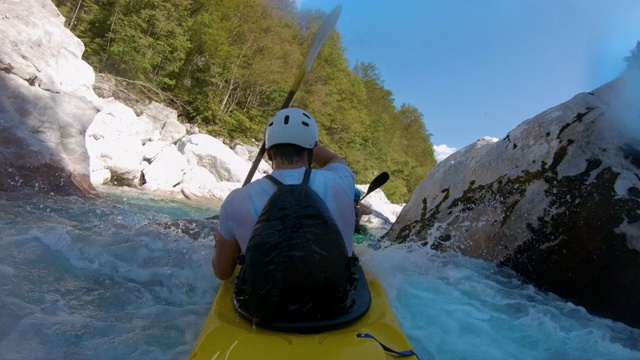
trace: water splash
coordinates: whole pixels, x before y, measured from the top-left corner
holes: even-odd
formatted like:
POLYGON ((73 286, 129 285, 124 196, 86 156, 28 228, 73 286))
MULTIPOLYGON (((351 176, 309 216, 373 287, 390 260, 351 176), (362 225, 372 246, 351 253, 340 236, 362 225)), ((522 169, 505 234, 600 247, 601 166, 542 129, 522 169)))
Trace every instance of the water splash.
POLYGON ((359 249, 362 260, 381 281, 403 328, 422 358, 447 359, 628 359, 640 358, 640 346, 637 342, 640 331, 612 321, 592 316, 584 310, 553 295, 544 293, 524 283, 511 271, 483 261, 466 258, 457 254, 443 254, 415 245, 392 245, 377 251, 359 249))
MULTIPOLYGON (((219 285, 212 275, 210 267, 212 238, 191 239, 182 233, 147 224, 169 219, 212 216, 215 210, 164 201, 120 196, 98 202, 75 198, 59 198, 34 194, 0 194, 0 359, 129 359, 185 359, 190 352, 219 285)), ((581 308, 522 283, 513 273, 492 264, 452 254, 438 254, 416 245, 381 245, 379 251, 362 244, 357 247, 365 266, 382 281, 403 328, 422 358, 445 359, 599 359, 606 358, 627 359, 640 358, 639 330, 589 315, 581 308)))

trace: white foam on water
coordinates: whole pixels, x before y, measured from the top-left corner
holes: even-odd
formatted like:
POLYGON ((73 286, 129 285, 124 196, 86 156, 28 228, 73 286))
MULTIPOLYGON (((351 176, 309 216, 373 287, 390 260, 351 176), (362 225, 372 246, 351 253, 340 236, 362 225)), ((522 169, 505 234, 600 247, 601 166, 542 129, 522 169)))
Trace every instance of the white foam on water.
MULTIPOLYGON (((212 239, 193 240, 177 232, 146 226, 146 222, 166 218, 166 214, 151 211, 133 206, 129 208, 107 203, 69 203, 63 199, 40 199, 41 203, 35 206, 28 201, 22 202, 0 203, 0 207, 24 216, 7 216, 0 210, 0 274, 4 275, 0 281, 0 359, 129 359, 181 359, 187 357, 215 294, 217 281, 213 279, 210 267, 212 239)), ((154 211, 162 210, 161 206, 155 206, 154 211)))
POLYGON ((404 330, 421 358, 449 359, 640 359, 640 331, 615 322, 590 315, 586 311, 551 294, 546 294, 522 282, 515 274, 492 263, 466 258, 457 254, 442 254, 414 245, 394 245, 375 251, 358 247, 361 260, 382 282, 394 310, 404 330))
MULTIPOLYGON (((219 285, 210 268, 213 240, 209 238, 193 240, 178 232, 145 225, 156 220, 183 217, 205 217, 201 210, 163 202, 127 200, 97 203, 78 199, 10 195, 0 194, 0 359, 184 359, 188 357, 219 285)), ((426 359, 640 359, 639 331, 614 322, 589 315, 583 309, 522 283, 514 274, 493 264, 452 254, 441 254, 416 245, 384 245, 378 251, 361 244, 356 248, 366 268, 379 277, 401 324, 418 353, 426 359)))

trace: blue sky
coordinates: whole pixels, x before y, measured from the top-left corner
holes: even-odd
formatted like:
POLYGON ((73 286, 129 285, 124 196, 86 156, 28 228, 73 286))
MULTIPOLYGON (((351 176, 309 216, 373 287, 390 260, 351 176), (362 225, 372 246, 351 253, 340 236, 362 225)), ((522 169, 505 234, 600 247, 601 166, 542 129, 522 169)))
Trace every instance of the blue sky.
POLYGON ((329 11, 339 3, 344 7, 337 25, 352 66, 355 61, 373 62, 379 67, 386 88, 392 91, 397 105, 409 102, 422 112, 433 143, 441 150, 461 148, 484 136, 501 138, 523 121, 582 92, 589 91, 617 77, 624 67, 623 59, 640 39, 640 0, 363 0, 297 0, 301 9, 313 8, 329 11))

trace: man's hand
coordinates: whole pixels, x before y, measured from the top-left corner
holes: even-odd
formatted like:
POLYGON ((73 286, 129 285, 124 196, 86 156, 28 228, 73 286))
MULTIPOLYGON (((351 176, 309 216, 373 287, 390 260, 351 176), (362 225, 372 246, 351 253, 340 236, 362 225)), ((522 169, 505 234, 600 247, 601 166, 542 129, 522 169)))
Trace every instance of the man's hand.
POLYGON ((319 144, 313 148, 313 163, 319 167, 322 168, 331 163, 342 163, 346 164, 346 161, 341 157, 323 146, 319 144))

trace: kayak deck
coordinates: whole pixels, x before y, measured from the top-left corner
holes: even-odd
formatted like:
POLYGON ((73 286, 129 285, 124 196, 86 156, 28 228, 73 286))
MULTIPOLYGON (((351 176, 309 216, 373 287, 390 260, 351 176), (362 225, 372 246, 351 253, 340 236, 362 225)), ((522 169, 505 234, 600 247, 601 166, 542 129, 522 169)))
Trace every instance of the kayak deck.
POLYGON ((342 328, 316 334, 301 334, 278 332, 255 327, 236 313, 232 303, 233 289, 233 279, 223 282, 200 333, 199 337, 190 357, 191 360, 202 359, 303 359, 307 360, 322 359, 398 359, 397 355, 385 351, 379 343, 370 338, 359 337, 358 334, 369 334, 388 347, 397 351, 411 350, 411 345, 400 328, 399 324, 387 300, 382 285, 374 278, 368 275, 367 280, 371 294, 371 307, 363 317, 342 328))

